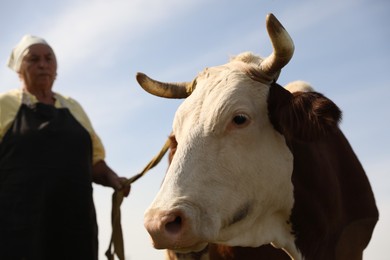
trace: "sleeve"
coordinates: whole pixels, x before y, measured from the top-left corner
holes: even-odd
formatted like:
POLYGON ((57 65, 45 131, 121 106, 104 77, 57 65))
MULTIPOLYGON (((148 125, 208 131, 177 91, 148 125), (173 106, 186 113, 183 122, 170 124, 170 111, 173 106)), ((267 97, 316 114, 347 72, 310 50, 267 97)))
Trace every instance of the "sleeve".
POLYGON ((81 105, 75 100, 71 98, 67 97, 68 98, 61 97, 66 105, 66 106, 79 123, 89 132, 91 138, 93 149, 93 164, 95 164, 100 161, 105 159, 105 150, 103 144, 101 140, 94 130, 92 125, 87 115, 81 105))
POLYGON ((9 128, 12 124, 13 120, 14 121, 18 111, 21 104, 21 96, 20 91, 16 90, 6 92, 0 94, 0 140, 3 138, 9 128))

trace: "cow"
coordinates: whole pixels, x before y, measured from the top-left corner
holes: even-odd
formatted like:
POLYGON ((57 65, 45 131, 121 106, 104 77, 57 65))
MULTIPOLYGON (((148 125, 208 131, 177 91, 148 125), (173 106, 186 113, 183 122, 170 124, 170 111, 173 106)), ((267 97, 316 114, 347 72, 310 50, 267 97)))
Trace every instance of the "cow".
MULTIPOLYGON (((270 245, 281 250, 292 259, 362 259, 363 252, 370 240, 379 215, 369 181, 362 166, 348 141, 340 129, 341 111, 334 102, 307 86, 301 90, 302 82, 294 85, 291 92, 276 83, 281 70, 292 58, 294 50, 293 41, 285 29, 273 14, 268 14, 265 25, 274 51, 265 59, 248 52, 237 55, 224 65, 206 68, 190 82, 166 83, 155 80, 142 73, 137 73, 137 81, 147 92, 160 97, 185 99, 176 112, 173 122, 172 138, 177 142, 172 160, 160 189, 154 200, 145 213, 144 222, 156 249, 171 249, 178 255, 194 255, 208 252, 208 258, 213 259, 212 252, 224 252, 231 255, 221 259, 240 259, 234 253, 258 249, 271 250, 270 245)), ((270 257, 257 259, 274 259, 270 257)))

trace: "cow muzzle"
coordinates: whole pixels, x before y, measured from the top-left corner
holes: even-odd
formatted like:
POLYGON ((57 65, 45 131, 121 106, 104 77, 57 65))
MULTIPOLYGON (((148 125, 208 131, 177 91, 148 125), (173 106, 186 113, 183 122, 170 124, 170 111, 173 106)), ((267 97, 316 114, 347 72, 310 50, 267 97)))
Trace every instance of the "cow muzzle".
POLYGON ((151 209, 145 213, 144 224, 153 241, 153 246, 157 249, 170 249, 181 253, 196 252, 202 250, 207 246, 207 242, 203 241, 198 229, 197 231, 194 227, 194 224, 188 213, 183 210, 175 209, 176 210, 163 211, 151 209))

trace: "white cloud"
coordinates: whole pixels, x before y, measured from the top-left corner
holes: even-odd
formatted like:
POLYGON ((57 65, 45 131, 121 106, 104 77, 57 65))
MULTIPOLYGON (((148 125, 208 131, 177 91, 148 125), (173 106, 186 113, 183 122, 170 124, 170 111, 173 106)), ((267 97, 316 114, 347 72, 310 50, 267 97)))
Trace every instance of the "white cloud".
POLYGON ((70 70, 81 63, 85 63, 96 62, 102 55, 106 58, 110 56, 105 54, 117 51, 117 47, 125 40, 130 41, 136 37, 141 36, 161 24, 167 19, 174 17, 184 11, 192 8, 193 5, 200 4, 202 1, 189 1, 169 0, 165 1, 151 0, 147 1, 141 0, 135 0, 131 1, 121 0, 107 1, 98 0, 94 1, 78 1, 64 10, 62 13, 53 16, 53 22, 47 28, 46 37, 50 40, 62 62, 60 68, 64 71, 70 70))

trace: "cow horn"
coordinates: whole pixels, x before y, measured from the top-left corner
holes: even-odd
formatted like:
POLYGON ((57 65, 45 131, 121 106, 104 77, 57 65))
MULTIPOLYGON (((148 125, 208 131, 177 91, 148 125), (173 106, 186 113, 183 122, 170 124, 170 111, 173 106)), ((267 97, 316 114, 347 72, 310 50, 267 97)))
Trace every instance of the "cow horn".
POLYGON ((293 55, 294 49, 294 44, 290 36, 282 25, 273 14, 268 14, 266 20, 267 31, 271 40, 273 48, 273 53, 265 59, 261 64, 261 70, 268 75, 271 76, 277 75, 278 72, 289 62, 293 55))
POLYGON ((143 73, 137 72, 136 78, 138 82, 144 90, 153 95, 166 98, 185 98, 189 96, 192 92, 193 84, 188 82, 174 83, 168 83, 160 82, 156 80, 152 79, 143 73))

